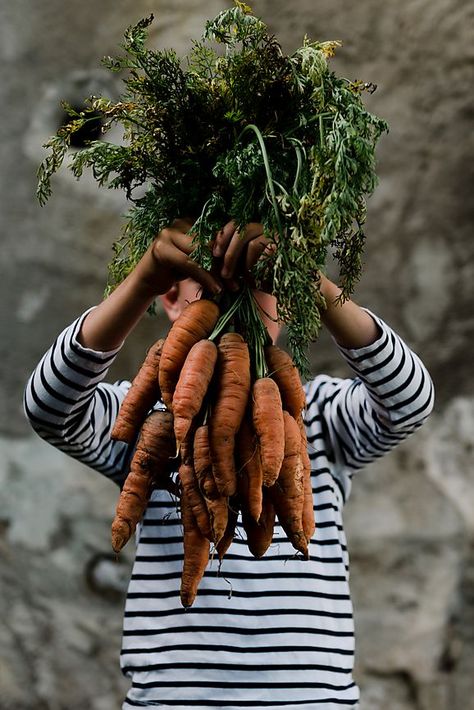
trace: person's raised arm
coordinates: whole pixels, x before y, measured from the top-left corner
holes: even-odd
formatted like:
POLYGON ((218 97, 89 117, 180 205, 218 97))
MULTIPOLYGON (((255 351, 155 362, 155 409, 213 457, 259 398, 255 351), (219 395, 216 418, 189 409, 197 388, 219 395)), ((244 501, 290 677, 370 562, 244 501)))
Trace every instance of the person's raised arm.
POLYGON ((218 293, 222 286, 214 276, 197 265, 189 256, 193 250, 192 237, 186 233, 192 225, 184 220, 176 220, 171 227, 161 231, 135 268, 127 277, 110 295, 88 314, 83 323, 77 339, 85 347, 93 350, 108 351, 119 347, 142 317, 156 296, 166 293, 175 282, 190 277, 202 285, 205 290, 211 293, 218 293))

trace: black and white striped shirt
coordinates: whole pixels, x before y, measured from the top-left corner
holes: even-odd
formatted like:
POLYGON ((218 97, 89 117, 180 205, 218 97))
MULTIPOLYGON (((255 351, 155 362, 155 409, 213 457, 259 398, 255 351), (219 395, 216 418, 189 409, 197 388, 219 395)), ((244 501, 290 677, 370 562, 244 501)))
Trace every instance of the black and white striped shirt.
MULTIPOLYGON (((220 569, 216 560, 210 561, 193 607, 185 612, 180 602, 179 589, 183 554, 181 525, 175 502, 167 492, 154 491, 139 531, 135 562, 126 600, 121 664, 132 684, 122 708, 167 707, 177 710, 224 708, 228 710, 337 710, 356 707, 360 695, 352 676, 354 645, 353 615, 349 590, 349 564, 341 510, 350 493, 352 474, 395 446, 420 426, 433 407, 433 384, 421 361, 385 323, 372 314, 380 329, 380 337, 369 346, 353 350, 338 348, 356 374, 353 380, 320 375, 306 385, 307 407, 305 415, 312 472, 316 531, 310 545, 310 561, 299 560, 280 526, 276 525, 273 543, 264 557, 258 560, 249 553, 241 524, 220 569)), ((128 445, 110 440, 110 432, 119 407, 130 383, 105 384, 103 380, 117 351, 102 353, 82 347, 76 337, 86 313, 64 330, 38 364, 27 385, 24 402, 26 414, 37 433, 53 445, 89 465, 120 485, 123 481, 131 452, 128 445)))

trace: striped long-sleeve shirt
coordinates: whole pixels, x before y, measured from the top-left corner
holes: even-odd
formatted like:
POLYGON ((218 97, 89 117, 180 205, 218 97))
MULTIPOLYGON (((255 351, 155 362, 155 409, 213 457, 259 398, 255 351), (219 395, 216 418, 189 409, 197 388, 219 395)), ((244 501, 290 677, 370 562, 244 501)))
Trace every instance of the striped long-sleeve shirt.
MULTIPOLYGON (((433 407, 433 384, 421 361, 383 321, 372 314, 381 332, 375 343, 355 350, 338 348, 356 374, 352 380, 320 375, 306 385, 307 408, 305 412, 317 528, 310 545, 310 560, 299 560, 280 526, 276 524, 273 542, 265 556, 257 560, 249 553, 241 523, 221 567, 211 559, 192 608, 184 611, 178 595, 183 557, 182 530, 175 500, 166 492, 154 490, 137 536, 137 550, 125 605, 121 666, 132 683, 122 709, 163 707, 178 710, 222 708, 226 710, 332 710, 356 707, 360 693, 353 679, 354 630, 349 585, 349 564, 341 510, 349 495, 353 473, 386 452, 419 428, 433 407)), ((131 452, 128 445, 110 440, 110 432, 119 407, 130 383, 105 384, 104 378, 117 351, 103 353, 84 348, 76 338, 85 314, 64 330, 38 364, 27 385, 24 402, 26 414, 37 433, 59 449, 88 464, 120 485, 123 481, 131 452)))

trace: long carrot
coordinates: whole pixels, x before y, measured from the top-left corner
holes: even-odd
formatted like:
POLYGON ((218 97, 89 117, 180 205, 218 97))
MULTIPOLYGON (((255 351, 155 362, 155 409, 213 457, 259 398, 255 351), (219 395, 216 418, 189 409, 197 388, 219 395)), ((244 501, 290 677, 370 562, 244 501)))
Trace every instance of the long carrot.
POLYGON ((302 521, 303 529, 305 536, 308 541, 312 538, 316 528, 314 509, 314 503, 312 487, 311 468, 311 463, 308 452, 306 430, 303 418, 300 414, 297 420, 300 432, 301 440, 301 447, 300 451, 304 472, 304 500, 302 521))
POLYGON ((178 444, 185 438, 194 417, 198 414, 212 378, 217 357, 217 348, 214 342, 204 339, 194 344, 190 350, 182 368, 174 393, 172 403, 174 418, 174 425, 176 440, 178 444))
POLYGON ((190 302, 183 311, 179 317, 173 324, 163 346, 159 370, 159 382, 163 400, 169 410, 172 411, 172 404, 173 394, 182 368, 189 352, 194 344, 210 335, 219 315, 219 306, 214 302, 206 299, 190 302))
POLYGON ((175 454, 175 445, 172 420, 172 416, 169 412, 157 411, 149 415, 143 424, 134 455, 131 462, 131 469, 125 481, 119 497, 114 520, 112 524, 112 546, 115 552, 119 552, 129 540, 142 516, 147 506, 152 485, 167 487, 167 471, 169 459, 175 454))
POLYGON ((209 445, 209 436, 208 425, 202 425, 196 429, 194 436, 193 459, 194 470, 198 487, 204 499, 209 515, 212 532, 212 540, 216 544, 220 541, 225 532, 228 520, 228 500, 226 496, 221 496, 216 486, 212 472, 212 468, 209 445))
POLYGON ((226 528, 224 534, 219 542, 216 546, 216 550, 219 558, 221 561, 229 548, 234 538, 239 512, 240 504, 236 497, 229 501, 228 512, 228 519, 226 528))
POLYGON ((276 481, 284 458, 284 426, 282 405, 280 393, 276 382, 266 377, 257 379, 254 383, 252 391, 252 416, 254 429, 258 438, 261 456, 263 473, 263 486, 271 486, 276 481))
POLYGON ((194 437, 193 456, 194 468, 199 487, 204 496, 210 498, 216 498, 220 495, 217 489, 212 472, 212 467, 209 442, 209 428, 207 424, 201 426, 196 429, 194 437))
POLYGON ((196 522, 202 535, 203 535, 211 541, 213 541, 213 535, 208 510, 199 490, 197 484, 192 466, 188 463, 182 462, 179 468, 179 476, 184 494, 191 509, 196 522))
POLYGON ((160 397, 160 391, 158 379, 158 373, 164 340, 160 339, 150 347, 143 363, 133 381, 122 403, 111 434, 111 438, 129 443, 133 442, 147 414, 160 397))
POLYGON ((258 523, 262 510, 262 495, 263 473, 258 439, 248 419, 244 417, 239 431, 237 437, 237 455, 239 466, 237 481, 237 486, 239 495, 243 502, 243 505, 253 519, 258 523))
POLYGON ((247 535, 247 541, 250 552, 256 557, 259 558, 265 554, 272 542, 275 520, 275 510, 266 488, 263 492, 262 505, 262 510, 258 524, 247 511, 242 510, 242 523, 247 535))
POLYGON ((184 554, 180 593, 181 603, 185 608, 189 608, 194 602, 199 584, 204 574, 209 558, 210 546, 210 542, 201 532, 194 517, 190 504, 184 491, 183 490, 181 498, 181 513, 184 533, 183 536, 183 542, 184 554))
POLYGON ((287 411, 284 412, 285 442, 284 459, 276 482, 268 491, 280 522, 294 548, 301 552, 306 559, 308 555, 308 546, 302 523, 304 500, 304 470, 301 458, 301 435, 297 422, 287 411))
POLYGON ((281 394, 283 409, 287 410, 296 420, 299 415, 306 405, 306 398, 304 390, 302 386, 298 370, 289 354, 277 346, 272 345, 265 347, 265 357, 270 375, 277 383, 281 394))
POLYGON ((241 336, 236 333, 227 333, 222 336, 218 346, 218 362, 216 376, 216 397, 209 426, 209 438, 213 473, 216 485, 221 495, 228 496, 234 495, 236 491, 236 471, 234 457, 235 437, 241 425, 248 399, 250 388, 250 361, 248 347, 241 336))

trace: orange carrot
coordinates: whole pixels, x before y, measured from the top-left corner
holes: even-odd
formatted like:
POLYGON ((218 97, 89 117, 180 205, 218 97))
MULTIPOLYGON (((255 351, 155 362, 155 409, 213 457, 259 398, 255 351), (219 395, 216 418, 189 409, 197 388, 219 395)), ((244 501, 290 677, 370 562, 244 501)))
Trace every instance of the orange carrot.
POLYGON ((209 426, 209 438, 213 473, 216 485, 221 495, 228 496, 234 495, 236 491, 236 471, 234 457, 234 450, 235 438, 244 416, 250 389, 250 361, 248 347, 241 336, 236 333, 227 333, 221 337, 218 347, 218 361, 216 383, 216 397, 209 426))
POLYGON ((299 415, 306 405, 306 396, 299 375, 298 370, 289 354, 277 346, 272 345, 265 348, 265 356, 270 376, 277 382, 281 396, 283 409, 287 410, 296 420, 299 415))
MULTIPOLYGON (((205 502, 209 515, 212 534, 212 541, 216 546, 221 541, 226 531, 228 522, 229 510, 227 497, 220 496, 215 498, 209 498, 205 497, 205 502)), ((207 475, 211 475, 209 471, 207 475)))
POLYGON ((283 413, 280 393, 276 382, 269 378, 260 378, 255 381, 252 391, 252 416, 254 429, 258 439, 261 455, 263 474, 263 486, 271 486, 276 481, 284 458, 284 428, 283 413))
POLYGON ((146 416, 155 403, 160 399, 160 392, 158 380, 159 367, 164 340, 160 339, 149 348, 145 359, 131 385, 122 403, 111 434, 111 439, 132 443, 146 416))
POLYGON ((131 537, 147 506, 151 488, 153 484, 167 486, 167 471, 169 460, 175 454, 175 444, 173 430, 172 416, 169 412, 157 411, 149 415, 143 424, 131 465, 131 469, 124 483, 117 506, 114 520, 112 524, 112 546, 115 552, 119 552, 131 537))
POLYGON ((297 421, 299 427, 301 439, 301 448, 300 452, 304 471, 304 492, 305 490, 302 521, 303 530, 308 541, 312 538, 316 528, 314 512, 314 502, 312 488, 311 467, 311 463, 308 452, 306 430, 302 416, 300 415, 297 421))
POLYGON ((246 510, 242 510, 242 523, 247 535, 247 541, 250 552, 256 557, 259 558, 263 556, 271 544, 273 537, 275 518, 275 509, 269 497, 266 488, 263 492, 262 509, 258 524, 246 510))
POLYGON ((180 373, 190 349, 194 344, 210 335, 217 321, 219 314, 219 306, 214 302, 206 299, 202 299, 190 303, 183 311, 179 317, 173 324, 163 346, 159 370, 159 382, 163 400, 169 410, 172 411, 172 403, 173 395, 180 373))
POLYGON ((210 456, 208 432, 208 426, 204 425, 197 428, 194 437, 194 448, 193 452, 194 462, 194 467, 197 483, 202 495, 209 514, 210 523, 212 531, 212 541, 216 544, 220 541, 225 532, 228 520, 228 498, 220 495, 217 489, 213 476, 210 456))
POLYGON ((194 602, 199 584, 204 574, 209 558, 210 546, 210 542, 201 532, 194 517, 191 507, 184 490, 181 497, 181 513, 184 531, 183 538, 184 557, 181 581, 180 596, 183 607, 189 608, 194 602))
POLYGON ((219 494, 213 477, 209 443, 209 429, 208 425, 202 425, 196 429, 194 437, 193 455, 194 459, 194 468, 199 487, 204 496, 210 498, 217 498, 219 494))
POLYGON ((239 512, 239 503, 236 498, 229 500, 228 513, 228 522, 224 534, 219 542, 216 546, 216 550, 219 558, 221 561, 229 548, 234 538, 239 512))
POLYGON ((262 510, 262 494, 263 474, 260 454, 260 450, 257 437, 248 419, 244 417, 239 431, 237 437, 237 446, 239 469, 237 481, 238 490, 240 498, 244 501, 243 505, 254 520, 258 523, 262 510))
POLYGON ((287 411, 284 412, 285 442, 284 458, 277 481, 268 491, 280 522, 294 548, 303 553, 306 559, 308 556, 308 544, 302 525, 302 520, 304 500, 304 470, 301 458, 301 435, 297 422, 287 411))
POLYGON ((211 541, 213 541, 213 536, 208 511, 205 503, 199 491, 192 466, 188 463, 182 462, 179 468, 179 476, 182 488, 197 524, 202 535, 203 535, 211 541))
POLYGON ((191 424, 192 419, 198 414, 212 378, 217 357, 217 348, 214 342, 204 339, 194 344, 188 354, 183 366, 174 392, 172 404, 174 417, 174 425, 176 440, 178 444, 185 438, 191 424))

